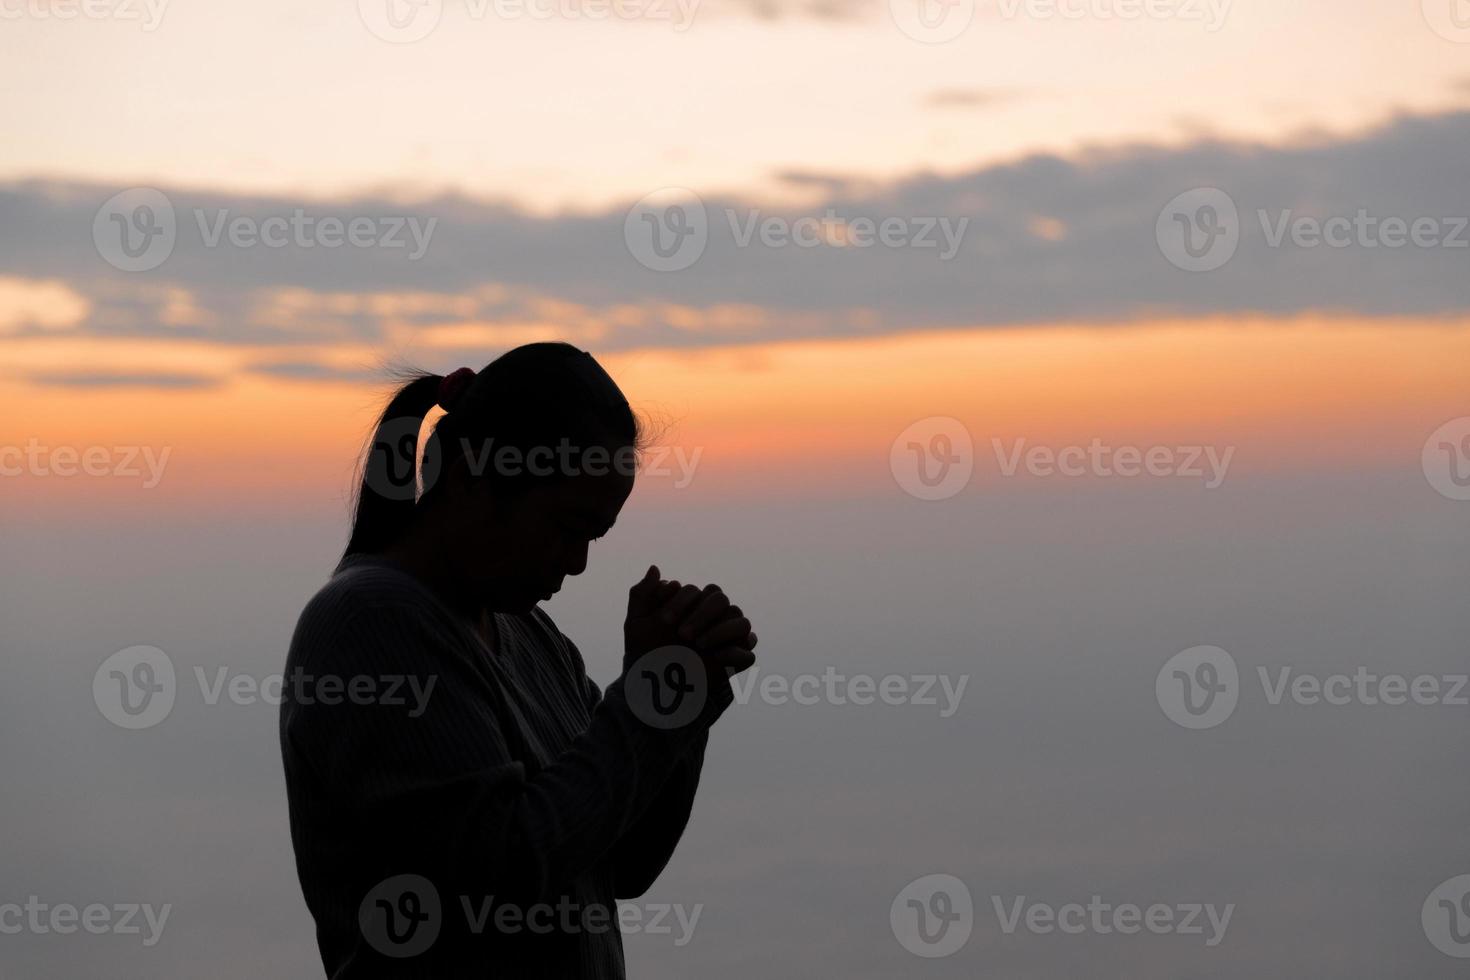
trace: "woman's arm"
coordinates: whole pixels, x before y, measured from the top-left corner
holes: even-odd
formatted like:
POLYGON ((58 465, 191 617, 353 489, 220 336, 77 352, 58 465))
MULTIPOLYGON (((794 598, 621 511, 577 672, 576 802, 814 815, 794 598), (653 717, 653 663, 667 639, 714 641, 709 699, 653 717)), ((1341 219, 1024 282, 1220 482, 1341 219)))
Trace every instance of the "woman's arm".
MULTIPOLYGON (((638 898, 649 889, 668 864, 688 823, 700 780, 709 733, 706 727, 695 736, 673 768, 656 797, 627 832, 617 841, 611 853, 616 897, 620 899, 638 898)), ((598 686, 583 674, 588 708, 594 710, 602 698, 598 686)), ((721 712, 734 700, 730 688, 726 685, 715 696, 722 701, 721 712)))
POLYGON ((417 676, 421 686, 436 678, 432 695, 415 718, 407 705, 298 703, 288 695, 282 707, 282 735, 293 816, 332 852, 326 864, 352 868, 354 879, 410 872, 424 875, 443 889, 469 888, 526 904, 543 900, 606 857, 661 795, 679 761, 699 742, 729 701, 713 697, 690 725, 664 731, 645 724, 628 705, 620 678, 598 701, 587 730, 550 764, 530 774, 510 747, 519 735, 504 728, 487 708, 478 675, 433 645, 416 610, 380 604, 360 608, 334 628, 330 639, 293 652, 293 661, 322 676, 417 676))

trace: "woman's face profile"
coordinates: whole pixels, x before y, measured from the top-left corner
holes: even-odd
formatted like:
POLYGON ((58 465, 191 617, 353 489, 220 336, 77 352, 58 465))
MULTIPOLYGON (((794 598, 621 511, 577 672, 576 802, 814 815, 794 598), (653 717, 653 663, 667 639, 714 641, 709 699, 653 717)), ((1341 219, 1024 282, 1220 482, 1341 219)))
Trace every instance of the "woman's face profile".
POLYGON ((635 484, 633 475, 610 472, 603 475, 577 475, 509 496, 478 494, 475 518, 467 522, 467 576, 479 581, 492 609, 499 611, 523 612, 560 591, 566 577, 581 574, 587 566, 590 544, 610 531, 635 484))

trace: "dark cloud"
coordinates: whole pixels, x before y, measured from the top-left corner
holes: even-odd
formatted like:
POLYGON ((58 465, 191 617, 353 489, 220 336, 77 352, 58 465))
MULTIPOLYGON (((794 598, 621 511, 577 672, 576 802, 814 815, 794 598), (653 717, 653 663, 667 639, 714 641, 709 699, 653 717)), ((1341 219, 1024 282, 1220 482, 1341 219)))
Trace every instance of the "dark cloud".
POLYGON ((152 271, 127 274, 107 264, 93 244, 93 216, 118 187, 36 182, 0 184, 0 266, 13 275, 61 280, 93 303, 93 315, 77 329, 89 334, 185 336, 248 344, 378 342, 389 324, 414 328, 458 323, 599 325, 600 349, 698 345, 889 332, 925 327, 1133 321, 1158 317, 1332 311, 1365 316, 1456 316, 1470 307, 1467 248, 1269 247, 1258 209, 1273 223, 1283 214, 1447 219, 1470 214, 1463 162, 1470 154, 1470 111, 1431 116, 1400 116, 1368 132, 1271 145, 1210 139, 1180 148, 1137 144, 1064 156, 1038 155, 953 175, 926 173, 879 185, 839 174, 794 170, 777 175, 788 184, 817 189, 822 202, 792 211, 712 193, 703 200, 710 236, 700 260, 679 272, 654 272, 636 261, 623 239, 627 207, 540 217, 508 204, 448 195, 409 204, 378 196, 319 201, 164 188, 177 216, 177 242, 168 260, 152 271), (1206 273, 1184 272, 1165 259, 1154 234, 1160 211, 1176 194, 1202 186, 1225 190, 1239 208, 1241 235, 1237 252, 1225 267, 1206 273), (941 261, 944 242, 936 227, 927 232, 937 247, 769 247, 739 238, 765 219, 903 220, 917 233, 926 221, 968 222, 953 259, 941 261), (287 218, 298 212, 313 222, 359 220, 402 243, 391 248, 288 243, 278 248, 205 244, 221 220, 287 218), (416 261, 410 226, 428 230, 416 261), (373 299, 384 295, 417 297, 387 308, 373 299))

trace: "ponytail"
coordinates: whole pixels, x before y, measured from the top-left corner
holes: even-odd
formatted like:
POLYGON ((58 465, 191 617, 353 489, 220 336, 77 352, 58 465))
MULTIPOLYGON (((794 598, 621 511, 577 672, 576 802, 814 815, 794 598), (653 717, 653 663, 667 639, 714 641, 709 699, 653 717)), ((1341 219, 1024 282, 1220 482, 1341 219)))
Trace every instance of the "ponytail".
MULTIPOLYGON (((436 374, 417 373, 409 375, 381 414, 361 465, 361 478, 351 533, 344 556, 382 551, 397 540, 413 521, 418 489, 418 461, 419 435, 428 412, 436 405, 442 377, 436 374)), ((439 464, 436 441, 431 439, 425 453, 425 480, 431 480, 439 464)))

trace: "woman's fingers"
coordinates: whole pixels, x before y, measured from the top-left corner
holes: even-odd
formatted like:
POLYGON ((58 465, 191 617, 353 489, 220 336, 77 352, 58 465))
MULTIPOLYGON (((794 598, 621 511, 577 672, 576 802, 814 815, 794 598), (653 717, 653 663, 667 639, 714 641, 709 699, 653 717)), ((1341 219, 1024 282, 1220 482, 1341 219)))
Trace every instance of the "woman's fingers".
MULTIPOLYGON (((748 649, 753 649, 757 642, 757 635, 752 631, 748 631, 745 637, 735 641, 735 645, 742 646, 748 649)), ((726 613, 726 619, 744 619, 748 625, 749 619, 745 617, 739 605, 731 605, 726 613)))
POLYGON ((716 622, 724 619, 730 603, 728 598, 717 585, 712 584, 705 587, 699 602, 687 613, 680 626, 680 637, 686 641, 692 641, 716 622))
POLYGON ((728 645, 745 646, 747 638, 750 634, 750 622, 742 616, 733 618, 723 619, 696 636, 693 644, 700 649, 712 649, 728 645))
POLYGON ((724 671, 728 674, 740 673, 754 664, 756 658, 754 654, 748 650, 740 647, 731 646, 700 654, 708 669, 724 671))
POLYGON ((676 580, 660 581, 654 585, 654 607, 660 620, 667 625, 675 628, 680 641, 706 651, 728 646, 749 651, 754 649, 758 639, 739 606, 732 604, 717 584, 709 584, 702 589, 693 585, 682 585, 676 580))
POLYGON ((632 586, 629 591, 629 613, 636 614, 657 608, 657 599, 660 580, 657 565, 650 565, 643 578, 632 586))
POLYGON ((660 618, 666 625, 675 625, 681 623, 688 612, 703 594, 702 590, 693 585, 684 585, 664 604, 659 613, 660 618))

